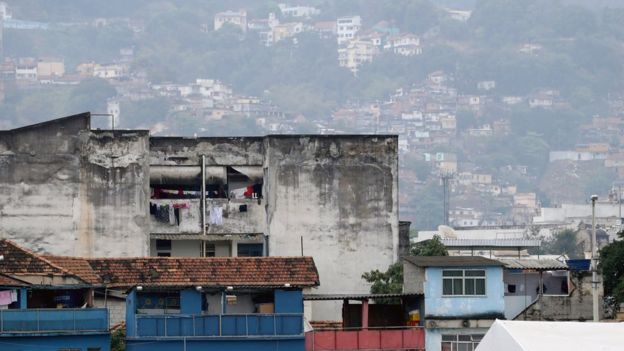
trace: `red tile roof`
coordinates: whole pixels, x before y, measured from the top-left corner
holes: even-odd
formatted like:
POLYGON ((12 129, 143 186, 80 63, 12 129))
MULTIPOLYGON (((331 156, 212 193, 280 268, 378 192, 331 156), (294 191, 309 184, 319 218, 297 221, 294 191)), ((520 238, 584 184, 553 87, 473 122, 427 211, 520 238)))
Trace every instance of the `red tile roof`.
MULTIPOLYGON (((85 258, 39 255, 22 248, 7 240, 0 240, 0 254, 5 256, 0 262, 0 273, 7 276, 34 275, 52 275, 73 276, 89 284, 113 287, 152 286, 180 286, 201 285, 206 287, 215 286, 276 287, 288 284, 293 287, 309 287, 319 285, 319 276, 312 257, 262 257, 174 258, 156 257, 134 258, 99 258, 89 259, 85 258)), ((0 279, 0 285, 4 285, 0 279)))
POLYGON ((29 283, 18 280, 8 276, 2 275, 0 275, 0 286, 4 286, 19 287, 31 285, 29 283))
POLYGON ((137 285, 148 286, 186 286, 190 285, 215 286, 223 286, 274 287, 289 284, 294 287, 303 287, 318 286, 319 278, 313 259, 309 257, 219 257, 217 258, 139 258, 117 259, 88 259, 90 265, 107 284, 112 287, 129 287, 137 285))
POLYGON ((65 269, 73 275, 90 284, 96 285, 101 284, 101 279, 92 268, 89 263, 87 259, 75 257, 51 256, 44 255, 42 257, 55 264, 65 269))
POLYGON ((41 256, 29 250, 23 248, 8 240, 0 240, 0 254, 3 258, 0 262, 0 274, 21 275, 69 275, 69 272, 63 268, 52 263, 41 256))

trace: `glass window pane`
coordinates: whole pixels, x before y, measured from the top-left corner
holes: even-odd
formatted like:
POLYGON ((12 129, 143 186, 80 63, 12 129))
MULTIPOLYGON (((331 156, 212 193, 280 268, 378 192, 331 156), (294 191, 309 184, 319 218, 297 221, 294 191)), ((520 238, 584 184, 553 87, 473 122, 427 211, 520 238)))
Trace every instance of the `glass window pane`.
POLYGON ((442 341, 447 341, 452 342, 456 341, 456 335, 442 335, 442 341))
POLYGON ((452 290, 452 279, 443 279, 443 295, 452 295, 453 291, 452 290))
POLYGON ((475 279, 465 279, 465 294, 468 295, 475 295, 475 279))
POLYGON ((463 295, 463 280, 461 279, 453 279, 453 295, 463 295))
POLYGON ((485 271, 483 270, 467 270, 466 272, 465 270, 465 275, 468 276, 476 276, 485 277, 485 271))
POLYGON ((481 334, 475 334, 477 335, 472 335, 472 338, 474 342, 479 343, 482 339, 485 336, 481 334))
POLYGON ((452 348, 452 343, 448 342, 442 342, 441 347, 441 351, 453 351, 452 348))
POLYGON ((457 350, 460 351, 473 351, 472 344, 470 343, 460 343, 462 344, 458 344, 457 350))
POLYGON ((458 335, 458 340, 461 341, 472 341, 471 335, 458 335))
POLYGON ((443 276, 462 276, 463 271, 459 270, 444 270, 443 272, 443 276))
POLYGON ((476 294, 479 295, 484 295, 486 294, 485 283, 485 279, 475 279, 476 281, 476 294))

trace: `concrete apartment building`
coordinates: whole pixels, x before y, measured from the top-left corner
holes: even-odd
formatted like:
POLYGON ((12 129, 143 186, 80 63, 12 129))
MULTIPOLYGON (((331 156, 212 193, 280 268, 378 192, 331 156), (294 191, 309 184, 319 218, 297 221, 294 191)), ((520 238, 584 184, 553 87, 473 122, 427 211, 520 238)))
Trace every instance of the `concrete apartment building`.
MULTIPOLYGON (((208 138, 150 137, 149 132, 141 130, 91 130, 89 112, 21 128, 0 132, 0 237, 12 240, 36 252, 87 257, 132 256, 314 256, 322 282, 316 293, 367 293, 369 288, 360 278, 362 273, 374 269, 385 269, 399 257, 398 189, 398 136, 376 135, 273 135, 261 137, 212 137, 208 138)), ((314 309, 311 319, 340 319, 340 309, 329 302, 314 309)))

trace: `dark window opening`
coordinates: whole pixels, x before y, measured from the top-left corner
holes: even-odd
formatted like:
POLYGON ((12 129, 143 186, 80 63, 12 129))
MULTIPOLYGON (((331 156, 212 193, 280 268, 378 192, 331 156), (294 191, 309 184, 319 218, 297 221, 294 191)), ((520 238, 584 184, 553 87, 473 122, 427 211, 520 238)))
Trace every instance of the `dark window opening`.
POLYGON ((159 251, 169 251, 172 249, 172 245, 171 240, 165 240, 157 239, 156 242, 156 250, 159 251))
POLYGON ((263 244, 238 244, 237 256, 241 257, 259 257, 263 256, 263 244))

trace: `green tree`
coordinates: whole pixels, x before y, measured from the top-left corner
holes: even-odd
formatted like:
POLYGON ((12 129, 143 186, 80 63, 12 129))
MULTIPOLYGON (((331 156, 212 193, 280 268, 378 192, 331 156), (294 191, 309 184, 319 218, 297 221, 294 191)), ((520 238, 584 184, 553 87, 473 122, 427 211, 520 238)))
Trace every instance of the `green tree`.
POLYGON ((448 256, 448 252, 446 248, 442 242, 440 236, 434 235, 433 239, 415 243, 410 249, 410 253, 415 256, 448 256))
MULTIPOLYGON (((384 294, 401 293, 403 285, 403 266, 402 262, 398 262, 389 266, 388 269, 384 272, 377 270, 370 271, 362 274, 362 278, 367 282, 372 284, 370 290, 371 294, 384 294)), ((414 245, 410 250, 412 255, 421 256, 448 256, 448 252, 440 240, 439 236, 435 235, 433 239, 425 242, 414 245)))
POLYGON ((600 268, 602 272, 604 284, 604 290, 605 296, 613 296, 617 305, 624 302, 624 239, 624 232, 618 233, 619 240, 617 240, 600 250, 600 268))
POLYGON ((565 253, 570 259, 583 258, 583 248, 577 242, 576 232, 569 229, 567 229, 556 233, 542 244, 542 252, 546 254, 560 255, 565 253))

